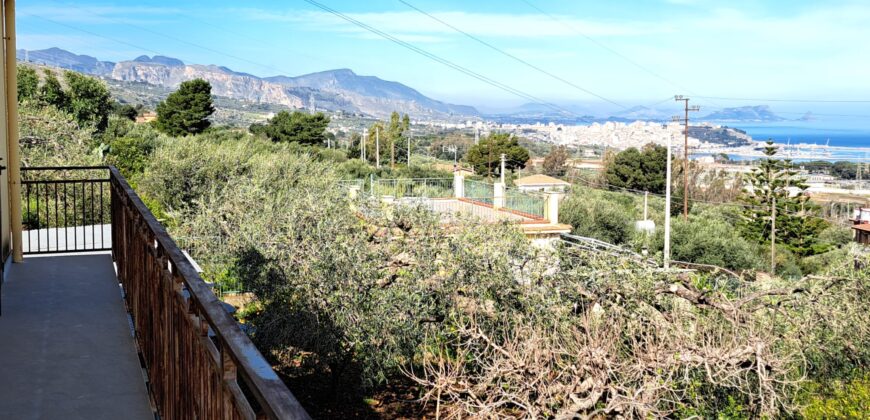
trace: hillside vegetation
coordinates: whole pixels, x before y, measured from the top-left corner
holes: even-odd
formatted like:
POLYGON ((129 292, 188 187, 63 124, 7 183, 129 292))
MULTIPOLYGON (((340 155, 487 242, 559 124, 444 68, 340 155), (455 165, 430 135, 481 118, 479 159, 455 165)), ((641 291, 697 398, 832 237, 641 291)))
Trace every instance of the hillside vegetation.
MULTIPOLYGON (((231 288, 251 292, 252 302, 235 314, 260 349, 314 417, 574 418, 581 417, 777 418, 781 417, 848 418, 867 409, 870 330, 865 313, 870 301, 870 259, 834 233, 825 237, 832 247, 823 264, 795 255, 794 267, 761 280, 719 270, 666 272, 628 258, 559 245, 552 249, 533 247, 514 225, 466 221, 446 231, 434 215, 418 207, 386 207, 378 200, 351 197, 336 181, 370 176, 399 177, 446 176, 432 168, 398 164, 396 170, 381 169, 311 139, 307 131, 321 122, 316 118, 285 117, 271 121, 305 138, 213 126, 178 137, 105 111, 105 128, 45 100, 39 86, 21 105, 23 160, 27 165, 105 163, 117 165, 176 239, 204 266, 203 276, 220 290, 231 288)), ((695 205, 687 222, 674 218, 674 258, 750 273, 767 266, 754 243, 735 230, 733 216, 744 217, 739 207, 695 205)), ((638 195, 578 187, 564 202, 564 216, 578 233, 658 253, 660 236, 641 237, 630 227, 642 209, 638 195)), ((662 220, 663 202, 652 199, 652 219, 662 220)))

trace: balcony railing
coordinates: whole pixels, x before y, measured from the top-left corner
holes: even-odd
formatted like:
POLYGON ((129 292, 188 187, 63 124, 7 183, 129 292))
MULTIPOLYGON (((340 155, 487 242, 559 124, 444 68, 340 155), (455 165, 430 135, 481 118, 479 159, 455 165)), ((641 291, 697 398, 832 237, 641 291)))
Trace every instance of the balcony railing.
MULTIPOLYGON (((112 256, 115 261, 118 278, 125 294, 125 301, 132 318, 137 343, 147 371, 148 386, 160 417, 170 419, 241 419, 272 418, 276 419, 309 418, 303 408, 197 273, 192 265, 115 167, 89 167, 85 168, 28 168, 30 191, 23 189, 24 207, 33 198, 41 207, 29 214, 23 208, 24 217, 37 224, 30 229, 51 229, 55 248, 46 249, 41 241, 32 252, 78 251, 78 232, 86 231, 95 238, 100 234, 89 226, 108 224, 112 256), (91 178, 88 172, 103 171, 108 177, 91 178), (59 229, 75 233, 75 237, 59 233, 59 229), (95 192, 110 191, 107 197, 95 192), (47 214, 45 204, 50 202, 47 214)), ((89 251, 103 248, 97 241, 89 251)))
POLYGON ((21 168, 22 215, 23 221, 22 250, 24 254, 42 254, 98 251, 111 249, 110 196, 110 169, 102 166, 90 166, 88 167, 29 167, 21 168))

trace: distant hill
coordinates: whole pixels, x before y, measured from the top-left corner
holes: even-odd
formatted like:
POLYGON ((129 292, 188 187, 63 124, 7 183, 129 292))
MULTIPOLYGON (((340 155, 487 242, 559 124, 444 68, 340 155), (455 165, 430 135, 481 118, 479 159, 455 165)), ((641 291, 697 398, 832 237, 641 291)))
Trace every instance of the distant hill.
POLYGON ((615 113, 612 116, 619 119, 630 120, 655 121, 661 121, 670 120, 671 113, 664 112, 662 111, 644 106, 634 106, 634 107, 615 113))
POLYGON ((160 56, 151 57, 144 55, 128 61, 115 62, 101 61, 91 56, 79 55, 57 48, 31 51, 19 50, 17 54, 19 60, 68 69, 125 82, 141 82, 164 88, 175 88, 183 81, 199 78, 209 81, 216 95, 257 104, 276 104, 288 107, 356 113, 384 117, 395 110, 419 119, 441 119, 453 117, 460 118, 478 116, 477 110, 471 106, 455 105, 429 98, 414 89, 397 82, 383 80, 373 76, 361 76, 348 69, 332 70, 293 77, 282 75, 264 78, 245 73, 237 72, 223 66, 213 65, 187 64, 175 58, 160 56))
POLYGON ((730 122, 772 122, 783 121, 786 119, 777 115, 766 105, 760 105, 756 106, 747 106, 732 108, 725 108, 719 111, 714 112, 699 119, 703 121, 730 122))
POLYGON ((16 55, 18 60, 55 67, 58 67, 84 73, 102 76, 110 74, 115 65, 115 62, 101 61, 93 57, 85 55, 78 55, 59 48, 48 48, 50 49, 30 51, 21 49, 16 51, 16 55))

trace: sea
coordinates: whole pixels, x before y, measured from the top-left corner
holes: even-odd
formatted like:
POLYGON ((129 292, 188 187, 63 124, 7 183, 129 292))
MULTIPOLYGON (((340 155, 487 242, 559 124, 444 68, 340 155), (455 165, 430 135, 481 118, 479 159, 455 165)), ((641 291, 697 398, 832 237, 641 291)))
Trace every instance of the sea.
POLYGON ((821 120, 817 121, 786 121, 766 123, 752 123, 744 124, 738 123, 724 124, 745 131, 756 141, 764 141, 771 139, 776 143, 793 146, 789 149, 793 151, 801 158, 794 158, 795 161, 815 160, 869 162, 870 158, 870 116, 866 120, 854 119, 821 120), (802 147, 802 145, 814 145, 817 147, 802 147))

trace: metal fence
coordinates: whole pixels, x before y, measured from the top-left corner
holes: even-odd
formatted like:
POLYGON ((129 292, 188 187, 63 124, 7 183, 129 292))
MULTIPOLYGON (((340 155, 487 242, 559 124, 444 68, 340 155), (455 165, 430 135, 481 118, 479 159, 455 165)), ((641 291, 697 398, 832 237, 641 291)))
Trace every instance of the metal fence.
POLYGON ((493 184, 473 180, 465 179, 464 182, 464 197, 472 198, 476 201, 491 205, 494 204, 494 188, 493 184))
POLYGON ((545 214, 545 207, 547 198, 545 194, 519 190, 515 188, 505 188, 505 208, 512 210, 530 218, 543 219, 545 214))
POLYGON ((436 198, 448 198, 454 196, 453 180, 445 178, 409 178, 407 179, 377 179, 370 183, 370 193, 375 196, 391 196, 395 198, 415 197, 436 198))
POLYGON ((23 221, 22 250, 24 254, 36 254, 82 252, 110 250, 112 245, 111 240, 110 181, 109 168, 105 166, 90 166, 88 167, 29 167, 21 168, 22 214, 23 221))

